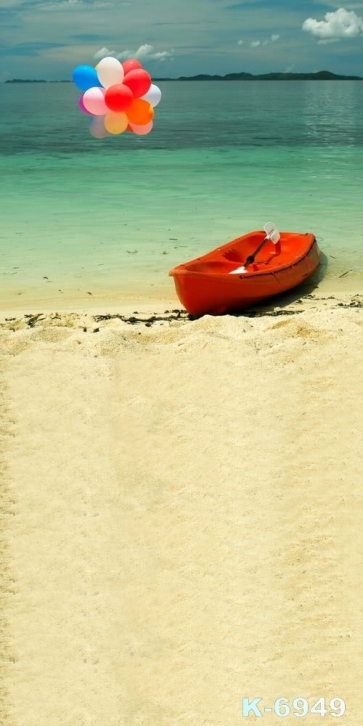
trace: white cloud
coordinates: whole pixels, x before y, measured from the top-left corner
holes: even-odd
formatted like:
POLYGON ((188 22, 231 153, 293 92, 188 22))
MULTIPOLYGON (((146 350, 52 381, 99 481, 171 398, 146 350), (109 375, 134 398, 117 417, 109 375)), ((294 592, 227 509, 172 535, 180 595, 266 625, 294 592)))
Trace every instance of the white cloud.
POLYGON ((110 50, 105 47, 96 52, 93 57, 97 61, 107 56, 112 56, 121 61, 130 58, 134 58, 141 61, 164 61, 168 59, 172 60, 173 56, 173 50, 169 51, 163 51, 155 52, 154 47, 148 44, 143 44, 135 51, 127 49, 127 50, 120 52, 114 50, 110 50))
POLYGON ((110 50, 106 47, 103 47, 95 53, 94 52, 93 58, 98 61, 105 57, 113 56, 117 55, 116 54, 114 50, 110 50))
MULTIPOLYGON (((250 47, 256 48, 256 47, 269 45, 269 44, 277 41, 280 37, 280 35, 276 34, 272 34, 269 38, 262 41, 258 40, 250 42, 250 47)), ((237 44, 241 46, 241 45, 245 44, 244 43, 243 39, 239 40, 237 44)))
POLYGON ((339 42, 340 38, 327 38, 325 39, 319 39, 317 42, 318 45, 322 45, 326 44, 335 43, 339 42))
POLYGON ((136 52, 134 57, 139 60, 157 60, 162 61, 172 56, 172 52, 167 51, 155 52, 153 46, 145 44, 140 46, 136 52))
POLYGON ((40 3, 36 6, 38 10, 45 11, 60 10, 72 7, 78 9, 82 8, 89 10, 92 8, 100 8, 109 7, 113 6, 113 3, 106 0, 95 0, 92 2, 87 2, 84 0, 61 0, 58 2, 48 2, 40 3))
POLYGON ((306 19, 303 24, 302 29, 319 38, 319 43, 333 42, 342 38, 352 38, 357 36, 363 32, 363 19, 357 15, 354 11, 349 11, 343 8, 339 8, 336 12, 329 12, 324 15, 325 19, 320 21, 313 18, 306 19))

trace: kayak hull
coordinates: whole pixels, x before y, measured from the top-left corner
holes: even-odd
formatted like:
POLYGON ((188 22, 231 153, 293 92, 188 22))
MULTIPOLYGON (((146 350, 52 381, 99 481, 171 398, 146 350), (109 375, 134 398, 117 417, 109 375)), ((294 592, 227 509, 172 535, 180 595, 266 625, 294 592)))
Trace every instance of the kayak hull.
POLYGON ((196 259, 178 266, 168 273, 174 280, 177 295, 182 304, 190 314, 197 317, 206 314, 215 315, 236 312, 293 288, 308 278, 318 266, 320 261, 320 253, 314 234, 281 233, 280 241, 276 246, 269 240, 256 256, 254 263, 243 270, 247 257, 252 254, 264 238, 265 233, 257 231, 239 238, 196 259))

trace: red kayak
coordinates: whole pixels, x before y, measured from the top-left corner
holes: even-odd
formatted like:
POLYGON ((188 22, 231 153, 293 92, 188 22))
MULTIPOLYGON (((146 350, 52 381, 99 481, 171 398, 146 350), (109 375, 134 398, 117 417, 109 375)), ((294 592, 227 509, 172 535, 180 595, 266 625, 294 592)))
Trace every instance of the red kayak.
POLYGON ((203 256, 175 267, 169 273, 174 279, 177 294, 181 303, 192 316, 200 316, 205 314, 216 315, 238 311, 293 288, 310 276, 319 265, 320 253, 315 236, 310 233, 276 232, 276 237, 266 238, 267 224, 264 231, 255 231, 240 237, 214 250, 203 256))

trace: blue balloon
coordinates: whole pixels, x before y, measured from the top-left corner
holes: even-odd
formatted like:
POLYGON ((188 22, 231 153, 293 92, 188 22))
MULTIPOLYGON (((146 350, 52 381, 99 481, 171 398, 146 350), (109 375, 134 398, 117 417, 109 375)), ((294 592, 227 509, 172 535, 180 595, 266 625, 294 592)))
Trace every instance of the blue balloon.
POLYGON ((84 92, 93 87, 103 87, 99 80, 96 69, 94 67, 86 65, 82 65, 75 68, 72 75, 73 80, 75 84, 80 90, 84 92))

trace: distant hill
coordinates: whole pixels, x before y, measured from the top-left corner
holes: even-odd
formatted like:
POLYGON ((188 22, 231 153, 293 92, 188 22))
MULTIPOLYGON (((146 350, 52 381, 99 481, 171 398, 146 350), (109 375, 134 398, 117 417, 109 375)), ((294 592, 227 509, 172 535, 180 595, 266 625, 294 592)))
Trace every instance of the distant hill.
POLYGON ((12 79, 10 80, 6 80, 5 83, 67 83, 72 82, 68 80, 54 81, 50 81, 34 79, 12 79))
POLYGON ((242 72, 240 73, 230 73, 223 76, 219 75, 213 75, 201 74, 189 77, 183 76, 176 79, 162 78, 155 78, 154 81, 165 81, 169 80, 188 81, 207 81, 212 80, 233 81, 278 80, 294 81, 299 80, 363 80, 363 78, 358 76, 352 76, 338 75, 325 70, 313 73, 272 73, 257 75, 242 72))
POLYGON ((45 83, 48 81, 42 80, 37 80, 19 79, 14 79, 10 80, 6 80, 5 83, 45 83))

